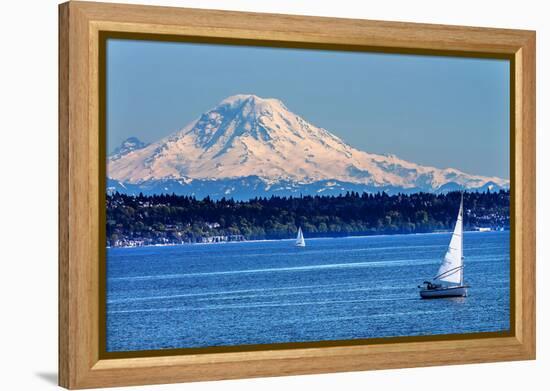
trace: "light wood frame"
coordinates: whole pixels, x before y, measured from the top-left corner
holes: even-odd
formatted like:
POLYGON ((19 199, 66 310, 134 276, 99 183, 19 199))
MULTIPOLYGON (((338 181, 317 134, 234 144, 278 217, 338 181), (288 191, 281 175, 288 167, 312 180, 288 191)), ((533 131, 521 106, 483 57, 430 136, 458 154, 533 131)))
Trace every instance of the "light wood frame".
POLYGON ((59 384, 70 389, 303 374, 531 359, 535 358, 535 33, 529 31, 265 14, 82 2, 70 2, 59 5, 59 384), (101 180, 105 157, 101 152, 99 70, 99 36, 102 31, 162 34, 210 39, 250 40, 267 44, 311 45, 391 52, 510 58, 512 66, 511 112, 512 192, 511 218, 513 225, 511 239, 512 277, 511 292, 513 299, 511 311, 513 330, 506 337, 423 341, 405 341, 347 346, 314 347, 128 358, 101 358, 99 348, 100 258, 103 242, 100 237, 101 180))

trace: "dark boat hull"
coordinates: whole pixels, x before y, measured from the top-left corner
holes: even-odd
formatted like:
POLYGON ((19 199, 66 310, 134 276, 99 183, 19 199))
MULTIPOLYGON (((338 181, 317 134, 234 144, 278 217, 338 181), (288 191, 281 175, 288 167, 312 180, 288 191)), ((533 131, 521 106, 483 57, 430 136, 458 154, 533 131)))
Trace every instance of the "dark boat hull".
POLYGON ((452 287, 445 287, 430 289, 420 289, 420 297, 427 299, 436 298, 459 297, 463 297, 467 296, 467 286, 454 286, 452 287))

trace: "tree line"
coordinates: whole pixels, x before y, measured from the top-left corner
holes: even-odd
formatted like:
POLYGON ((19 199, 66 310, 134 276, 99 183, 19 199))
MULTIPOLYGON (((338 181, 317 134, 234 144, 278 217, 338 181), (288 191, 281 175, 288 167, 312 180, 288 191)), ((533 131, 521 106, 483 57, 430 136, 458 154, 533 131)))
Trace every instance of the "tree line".
MULTIPOLYGON (((422 193, 389 195, 385 193, 376 194, 349 192, 338 196, 319 196, 254 198, 247 201, 237 201, 225 198, 214 200, 208 197, 200 199, 190 196, 167 195, 137 196, 115 193, 106 196, 107 212, 106 218, 107 244, 113 246, 224 241, 293 238, 300 226, 306 237, 415 233, 421 233, 451 230, 456 220, 460 199, 459 191, 442 194, 422 193)), ((480 228, 509 229, 510 191, 495 192, 464 192, 464 224, 466 230, 480 228)))

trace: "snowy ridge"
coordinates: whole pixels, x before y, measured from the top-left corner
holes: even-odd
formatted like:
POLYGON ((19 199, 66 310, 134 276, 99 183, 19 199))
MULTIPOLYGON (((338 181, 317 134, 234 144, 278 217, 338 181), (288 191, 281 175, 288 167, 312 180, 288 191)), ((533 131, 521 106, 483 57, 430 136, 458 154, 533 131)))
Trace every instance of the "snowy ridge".
POLYGON ((140 140, 136 137, 129 137, 121 143, 121 145, 117 147, 109 157, 110 161, 117 160, 131 152, 145 147, 148 145, 140 140))
POLYGON ((280 183, 298 188, 322 182, 325 187, 332 181, 363 187, 368 191, 387 188, 397 191, 426 191, 435 192, 460 188, 475 189, 485 188, 496 189, 509 187, 509 181, 501 178, 471 175, 452 168, 442 169, 414 164, 392 155, 371 154, 354 148, 326 130, 315 126, 290 111, 280 100, 260 98, 254 95, 236 95, 227 98, 179 131, 154 143, 111 156, 108 160, 108 178, 125 185, 153 184, 157 181, 175 181, 192 192, 192 182, 198 181, 211 183, 246 178, 259 179, 267 189, 280 183))

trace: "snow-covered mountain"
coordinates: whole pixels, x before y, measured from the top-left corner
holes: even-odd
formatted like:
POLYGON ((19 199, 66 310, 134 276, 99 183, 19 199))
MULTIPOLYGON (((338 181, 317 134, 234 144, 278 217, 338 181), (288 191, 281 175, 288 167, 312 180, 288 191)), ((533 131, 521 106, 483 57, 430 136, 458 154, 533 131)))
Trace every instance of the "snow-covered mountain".
POLYGON ((149 144, 143 142, 136 137, 129 137, 120 144, 112 153, 109 158, 110 161, 114 161, 117 160, 131 152, 136 150, 141 149, 149 145, 149 144))
POLYGON ((247 198, 251 196, 305 194, 336 194, 346 190, 363 191, 413 192, 418 191, 439 192, 463 188, 496 190, 509 187, 509 181, 501 178, 471 175, 452 168, 440 169, 408 162, 393 155, 378 155, 355 149, 327 130, 314 126, 288 109, 280 100, 263 98, 253 95, 236 95, 227 98, 177 132, 152 144, 145 145, 134 138, 108 158, 109 189, 133 193, 141 191, 145 193, 172 192, 199 196, 247 198))

